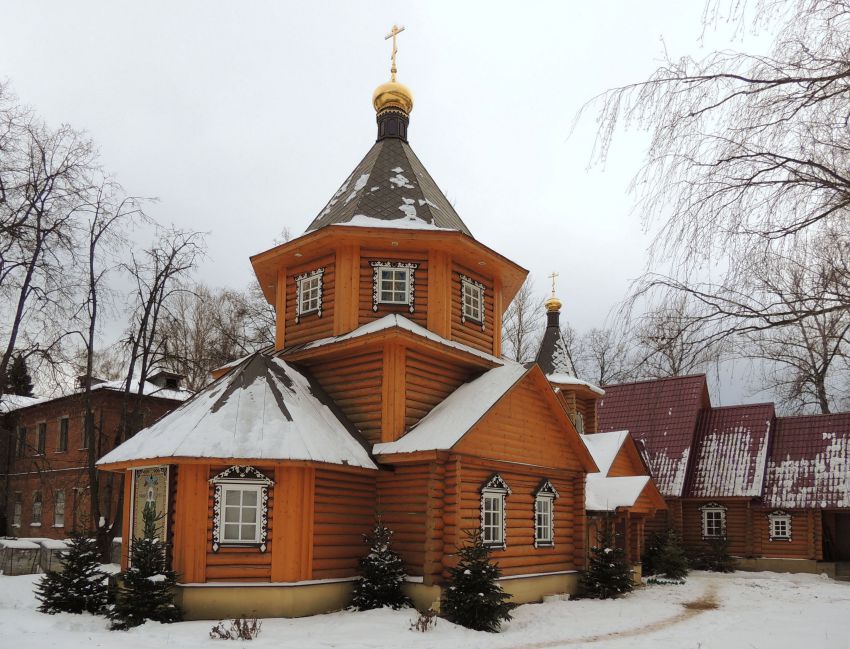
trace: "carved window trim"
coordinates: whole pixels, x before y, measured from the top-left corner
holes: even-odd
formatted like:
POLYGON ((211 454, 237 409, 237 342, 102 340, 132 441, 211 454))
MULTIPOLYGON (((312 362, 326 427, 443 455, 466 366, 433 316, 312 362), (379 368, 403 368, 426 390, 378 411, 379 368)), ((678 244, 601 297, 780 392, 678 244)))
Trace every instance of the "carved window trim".
POLYGON ((480 524, 482 540, 489 549, 505 549, 507 545, 507 522, 506 499, 511 493, 511 489, 499 474, 493 474, 481 488, 480 515, 480 524), (485 513, 497 514, 501 519, 501 526, 497 523, 496 527, 501 534, 501 538, 488 538, 488 531, 494 527, 485 525, 485 513), (487 506, 498 503, 498 507, 494 509, 487 506))
POLYGON ((302 316, 316 312, 318 317, 322 317, 323 307, 323 277, 325 270, 324 266, 320 268, 295 276, 296 290, 295 313, 295 322, 299 323, 302 316), (309 308, 305 310, 303 306, 303 293, 305 289, 305 282, 316 279, 318 284, 317 288, 318 292, 316 300, 318 306, 309 308))
POLYGON ((534 548, 554 547, 555 529, 555 502, 559 497, 559 493, 547 478, 540 485, 534 493, 534 513, 533 517, 534 535, 534 548), (544 506, 548 508, 548 524, 546 528, 548 532, 548 538, 541 538, 539 534, 541 528, 538 523, 538 518, 541 513, 544 506))
POLYGON ((792 517, 789 513, 782 510, 775 510, 767 515, 769 526, 769 541, 785 541, 790 542, 792 539, 792 517))
POLYGON ((708 540, 726 538, 726 515, 727 507, 715 502, 711 502, 699 508, 701 515, 702 538, 708 540), (709 527, 715 527, 715 515, 719 520, 719 534, 713 533, 709 534, 709 527))
POLYGON ((460 296, 461 318, 462 323, 471 322, 480 325, 483 332, 485 329, 485 285, 482 283, 463 274, 460 274, 460 296), (467 313, 467 291, 473 293, 478 303, 478 313, 477 318, 474 312, 467 313))
POLYGON ((213 504, 213 515, 212 546, 213 552, 218 552, 221 547, 257 547, 262 554, 267 551, 269 487, 274 486, 274 482, 254 467, 234 465, 209 480, 214 489, 213 504), (223 536, 223 518, 224 514, 223 495, 227 486, 236 487, 257 487, 259 492, 258 503, 258 533, 256 541, 250 542, 244 542, 224 541, 223 536))
POLYGON ((413 314, 415 307, 415 272, 420 263, 409 262, 373 261, 369 263, 373 269, 373 299, 372 310, 377 312, 380 304, 400 306, 408 306, 408 311, 413 314), (380 299, 381 291, 381 270, 406 270, 407 280, 406 293, 407 291, 407 302, 384 301, 380 299))

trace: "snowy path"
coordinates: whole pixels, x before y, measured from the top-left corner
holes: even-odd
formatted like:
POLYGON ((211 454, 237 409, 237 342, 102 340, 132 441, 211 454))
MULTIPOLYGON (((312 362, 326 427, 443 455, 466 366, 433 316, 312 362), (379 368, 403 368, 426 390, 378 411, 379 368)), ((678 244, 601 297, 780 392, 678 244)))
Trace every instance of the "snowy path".
POLYGON ((126 633, 109 632, 102 617, 38 614, 31 590, 34 577, 0 577, 0 637, 3 645, 17 649, 89 649, 94 647, 136 649, 167 646, 176 649, 214 648, 338 649, 548 649, 592 647, 596 649, 733 649, 741 648, 798 649, 811 646, 826 649, 850 649, 850 585, 811 575, 790 575, 767 573, 736 573, 729 576, 695 572, 684 586, 650 586, 616 601, 568 601, 518 607, 513 621, 498 635, 473 632, 440 620, 436 629, 424 634, 408 630, 414 615, 408 611, 343 612, 294 620, 276 619, 265 620, 260 638, 250 643, 209 640, 210 622, 189 622, 173 625, 149 624, 126 633))

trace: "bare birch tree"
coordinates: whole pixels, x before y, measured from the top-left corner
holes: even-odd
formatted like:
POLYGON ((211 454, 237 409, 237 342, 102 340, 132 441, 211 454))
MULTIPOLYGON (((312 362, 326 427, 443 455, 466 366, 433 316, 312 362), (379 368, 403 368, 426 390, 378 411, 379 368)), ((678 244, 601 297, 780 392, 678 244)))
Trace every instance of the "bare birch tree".
POLYGON ((532 277, 529 275, 516 295, 506 311, 503 320, 502 334, 503 356, 519 362, 526 362, 532 360, 536 355, 541 337, 544 312, 543 299, 535 293, 532 277))

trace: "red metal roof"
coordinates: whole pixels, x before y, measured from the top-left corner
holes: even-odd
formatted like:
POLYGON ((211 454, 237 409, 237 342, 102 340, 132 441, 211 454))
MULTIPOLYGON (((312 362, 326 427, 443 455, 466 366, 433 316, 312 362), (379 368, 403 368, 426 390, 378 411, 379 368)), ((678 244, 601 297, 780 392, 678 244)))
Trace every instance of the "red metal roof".
POLYGON ((816 415, 778 418, 772 448, 769 456, 763 502, 768 506, 782 508, 850 508, 850 412, 830 415, 816 415))
POLYGON ((773 403, 705 409, 699 416, 694 455, 687 482, 686 495, 690 497, 761 497, 772 429, 775 416, 773 403))
POLYGON ((705 375, 693 375, 609 386, 605 386, 605 397, 598 402, 599 432, 628 430, 644 453, 657 486, 664 496, 682 496, 688 463, 700 409, 710 407, 710 402, 705 375))

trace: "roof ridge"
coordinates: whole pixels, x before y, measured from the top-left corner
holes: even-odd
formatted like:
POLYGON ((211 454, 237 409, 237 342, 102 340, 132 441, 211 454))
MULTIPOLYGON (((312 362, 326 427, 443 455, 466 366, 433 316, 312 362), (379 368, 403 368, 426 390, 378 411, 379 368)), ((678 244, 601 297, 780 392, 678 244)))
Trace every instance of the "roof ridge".
POLYGON ((707 375, 704 373, 698 373, 686 375, 646 379, 605 385, 605 389, 624 386, 637 385, 647 383, 656 383, 688 379, 699 378, 701 377, 707 381, 707 375))

